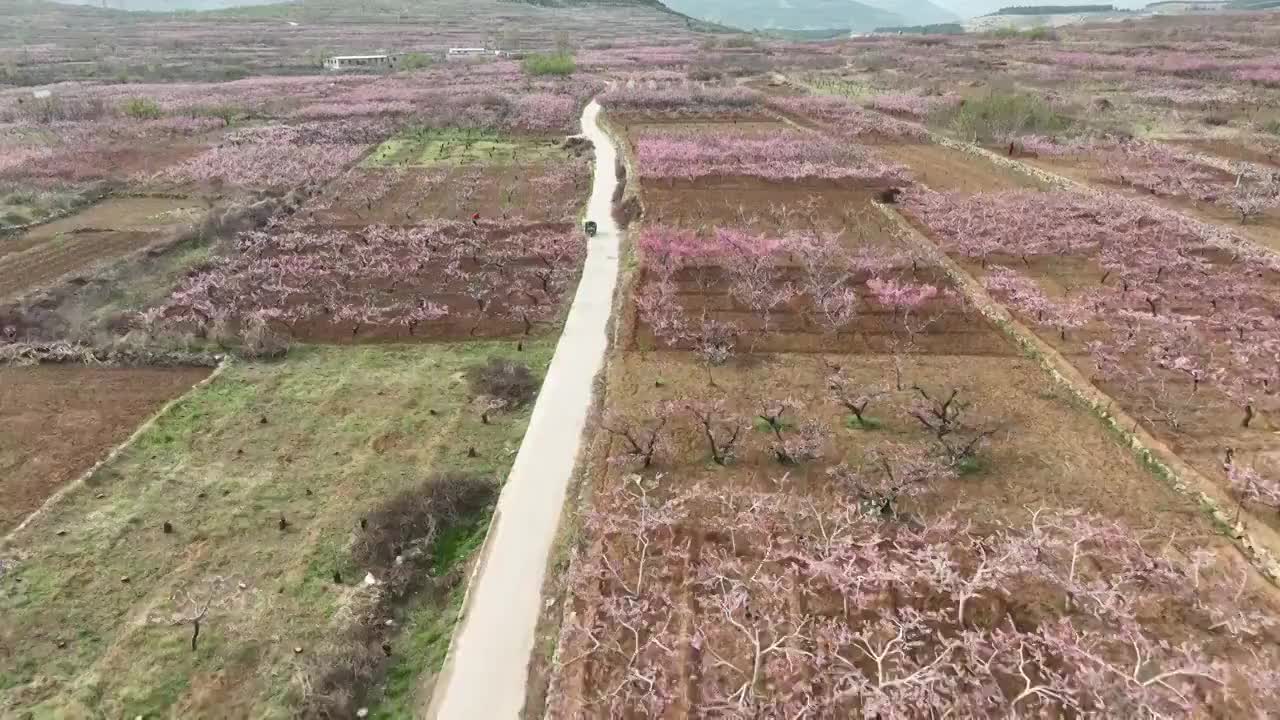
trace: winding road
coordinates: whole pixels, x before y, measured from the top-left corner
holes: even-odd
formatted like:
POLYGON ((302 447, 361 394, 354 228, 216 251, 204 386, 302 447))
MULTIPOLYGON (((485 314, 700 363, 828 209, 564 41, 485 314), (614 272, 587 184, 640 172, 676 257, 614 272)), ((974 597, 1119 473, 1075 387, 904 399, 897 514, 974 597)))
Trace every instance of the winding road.
POLYGON ((615 171, 616 150, 607 134, 598 126, 599 105, 593 100, 582 112, 582 134, 594 144, 595 175, 586 218, 597 222, 598 232, 590 241, 581 279, 519 451, 502 493, 443 669, 426 717, 444 720, 502 720, 519 718, 525 700, 528 665, 533 649, 546 567, 575 465, 592 399, 592 387, 607 350, 607 329, 617 277, 620 233, 610 210, 616 183, 615 171))

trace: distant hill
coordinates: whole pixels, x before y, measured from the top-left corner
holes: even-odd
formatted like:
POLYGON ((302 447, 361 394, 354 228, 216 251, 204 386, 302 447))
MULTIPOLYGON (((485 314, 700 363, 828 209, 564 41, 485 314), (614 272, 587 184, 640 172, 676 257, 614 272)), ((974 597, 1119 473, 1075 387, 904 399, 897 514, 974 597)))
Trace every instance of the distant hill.
MULTIPOLYGON (((914 24, 912 20, 897 12, 854 0, 666 0, 666 4, 676 11, 693 17, 744 29, 758 30, 813 30, 839 28, 857 31, 869 31, 879 26, 914 24)), ((886 6, 928 5, 939 10, 926 0, 874 0, 886 6)))
POLYGON ((905 23, 912 25, 926 25, 950 23, 959 21, 962 16, 929 0, 860 0, 866 4, 894 13, 902 18, 905 23))
MULTIPOLYGON (((1010 4, 1009 0, 931 0, 934 2, 966 19, 995 13, 1010 4)), ((1151 0, 1116 0, 1115 4, 1118 8, 1131 9, 1139 9, 1151 0)))
MULTIPOLYGON (((317 4, 309 0, 53 0, 61 4, 81 5, 123 10, 159 12, 224 10, 240 7, 250 7, 266 5, 290 5, 309 6, 317 4)), ((672 11, 659 0, 502 0, 506 2, 556 8, 591 7, 626 7, 647 8, 664 12, 672 11)), ((392 3, 362 0, 352 0, 346 3, 352 10, 369 8, 375 12, 392 3)), ((433 3, 448 4, 447 0, 408 0, 394 4, 406 7, 430 7, 433 3)))
MULTIPOLYGON (((810 30, 839 28, 860 31, 888 25, 917 25, 954 22, 960 17, 929 0, 501 0, 502 3, 566 9, 598 7, 650 10, 699 19, 742 29, 777 29, 810 30)), ((54 0, 59 3, 139 12, 225 11, 269 5, 275 7, 263 13, 283 17, 314 16, 319 12, 344 16, 402 14, 419 17, 434 5, 447 6, 456 4, 456 0, 54 0)))
POLYGON ((280 0, 83 0, 54 0, 60 4, 77 5, 141 12, 205 11, 226 9, 243 6, 250 6, 270 4, 280 0))

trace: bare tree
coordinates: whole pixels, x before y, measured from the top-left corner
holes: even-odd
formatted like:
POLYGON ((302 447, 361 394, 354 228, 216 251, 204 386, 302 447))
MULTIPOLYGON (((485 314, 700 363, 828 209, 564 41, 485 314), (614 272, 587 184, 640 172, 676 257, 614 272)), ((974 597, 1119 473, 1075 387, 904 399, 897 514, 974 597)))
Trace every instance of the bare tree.
POLYGON ((207 582, 207 587, 200 591, 193 592, 191 588, 183 588, 174 592, 170 599, 176 609, 173 618, 173 625, 191 625, 192 631, 190 644, 192 652, 196 652, 202 623, 206 618, 211 609, 225 607, 231 604, 243 588, 222 576, 214 576, 207 582))
POLYGON ((737 418, 728 413, 722 400, 710 401, 692 401, 685 404, 685 408, 691 413, 702 429, 715 463, 722 466, 727 464, 733 459, 737 445, 744 430, 744 424, 737 418))

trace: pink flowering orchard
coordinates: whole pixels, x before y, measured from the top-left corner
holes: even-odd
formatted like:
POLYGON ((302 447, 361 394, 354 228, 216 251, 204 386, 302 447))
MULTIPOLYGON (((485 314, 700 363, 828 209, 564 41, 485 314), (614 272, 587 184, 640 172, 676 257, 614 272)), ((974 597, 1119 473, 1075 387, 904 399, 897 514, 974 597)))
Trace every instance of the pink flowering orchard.
POLYGON ((1044 26, 1023 7, 945 23, 909 3, 867 13, 808 0, 765 14, 752 4, 637 0, 452 0, 391 4, 298 2, 171 12, 35 2, 0 4, 0 668, 0 717, 446 717, 805 719, 1058 718, 1216 720, 1278 717, 1280 684, 1280 11, 1255 2, 1071 10, 1044 26))

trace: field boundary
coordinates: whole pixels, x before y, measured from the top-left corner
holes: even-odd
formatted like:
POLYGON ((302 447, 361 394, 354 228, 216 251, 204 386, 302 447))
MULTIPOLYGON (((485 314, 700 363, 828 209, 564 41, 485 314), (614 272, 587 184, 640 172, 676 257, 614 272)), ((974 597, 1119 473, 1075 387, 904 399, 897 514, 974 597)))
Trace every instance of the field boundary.
MULTIPOLYGON (((937 144, 985 159, 999 166, 1013 170, 1057 189, 1073 191, 1092 196, 1101 196, 1109 191, 1023 162, 1015 158, 1009 158, 975 144, 956 140, 929 130, 929 137, 937 144)), ((1154 203, 1160 209, 1177 214, 1194 222, 1231 230, 1230 235, 1237 239, 1237 244, 1247 246, 1253 250, 1262 252, 1280 260, 1280 251, 1256 242, 1228 226, 1190 216, 1177 209, 1154 203)), ((1240 249, 1235 245, 1216 238, 1210 241, 1214 246, 1233 254, 1240 249)), ((1150 199, 1143 198, 1142 202, 1151 203, 1150 199)))
POLYGON ((104 190, 56 214, 26 224, 7 226, 0 230, 0 239, 11 234, 18 234, 73 215, 106 199, 117 196, 115 192, 104 190))
POLYGON ((1194 500, 1224 534, 1229 537, 1245 556, 1271 583, 1280 586, 1280 563, 1275 556, 1280 547, 1280 538, 1245 509, 1238 512, 1239 522, 1223 509, 1224 496, 1219 486, 1183 460, 1166 445, 1149 433, 1112 398, 1092 384, 1082 373, 1056 350, 1044 342, 991 297, 975 278, 957 264, 928 238, 914 228, 895 209, 874 201, 874 206, 895 225, 903 239, 941 267, 967 299, 1008 337, 1028 356, 1035 359, 1056 384, 1066 389, 1080 402, 1115 436, 1125 444, 1148 470, 1180 494, 1194 500))
POLYGON ((130 448, 143 434, 151 429, 175 407, 190 398, 194 393, 215 381, 233 362, 228 354, 209 375, 178 396, 168 401, 130 434, 125 440, 114 447, 91 467, 64 485, 51 495, 16 526, 0 539, 0 548, 6 547, 32 522, 45 514, 65 497, 83 485, 87 480, 130 448))
MULTIPOLYGON (((201 239, 201 224, 203 220, 189 226, 151 233, 157 236, 152 241, 114 257, 103 257, 96 261, 68 271, 46 282, 25 288, 6 296, 0 294, 0 301, 9 303, 22 304, 34 296, 44 292, 49 292, 66 285, 76 277, 93 278, 126 263, 148 255, 159 255, 167 253, 182 244, 201 239)), ((42 243, 10 256, 6 259, 19 259, 42 250, 46 244, 42 243)), ((120 233, 126 231, 108 230, 92 230, 92 232, 120 233)))

